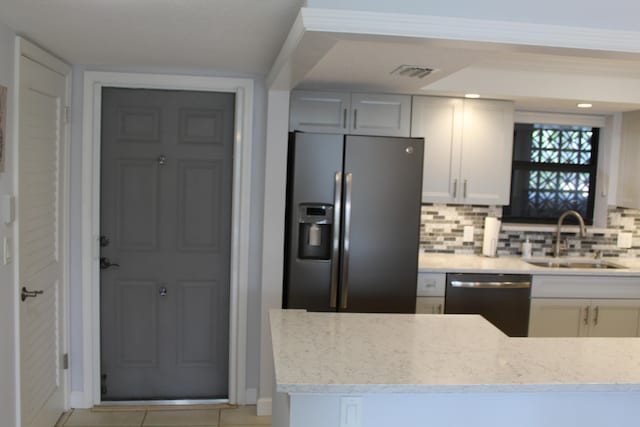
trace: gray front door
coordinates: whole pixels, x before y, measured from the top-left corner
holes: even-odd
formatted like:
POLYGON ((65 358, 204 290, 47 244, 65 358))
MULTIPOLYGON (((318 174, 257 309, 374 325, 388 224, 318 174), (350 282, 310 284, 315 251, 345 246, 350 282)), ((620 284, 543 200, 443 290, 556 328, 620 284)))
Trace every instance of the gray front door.
POLYGON ((228 352, 232 166, 234 123, 234 95, 222 93, 106 88, 102 92, 100 261, 101 311, 101 378, 102 400, 228 398, 228 352))

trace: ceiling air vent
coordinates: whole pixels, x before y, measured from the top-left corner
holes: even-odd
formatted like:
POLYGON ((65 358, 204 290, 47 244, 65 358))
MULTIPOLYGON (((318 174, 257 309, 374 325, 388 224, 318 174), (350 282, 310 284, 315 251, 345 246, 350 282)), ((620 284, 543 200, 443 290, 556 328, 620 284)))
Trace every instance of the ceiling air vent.
POLYGON ((409 77, 414 78, 423 78, 429 75, 435 71, 434 69, 427 67, 423 66, 411 65, 400 65, 389 74, 393 75, 397 75, 409 77))

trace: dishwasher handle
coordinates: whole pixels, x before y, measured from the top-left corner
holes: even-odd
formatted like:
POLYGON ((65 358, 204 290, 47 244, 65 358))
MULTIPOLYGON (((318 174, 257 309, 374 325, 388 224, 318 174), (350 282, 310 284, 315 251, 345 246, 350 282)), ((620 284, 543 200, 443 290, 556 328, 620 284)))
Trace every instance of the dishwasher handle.
POLYGON ((510 289, 527 288, 531 287, 531 281, 465 281, 453 280, 449 282, 451 287, 460 288, 492 289, 506 288, 510 289))

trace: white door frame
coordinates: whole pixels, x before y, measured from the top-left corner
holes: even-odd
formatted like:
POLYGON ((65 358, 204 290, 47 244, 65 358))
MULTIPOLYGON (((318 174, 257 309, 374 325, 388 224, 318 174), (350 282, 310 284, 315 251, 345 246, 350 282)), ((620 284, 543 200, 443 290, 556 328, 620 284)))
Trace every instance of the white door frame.
MULTIPOLYGON (((65 354, 69 354, 70 349, 69 340, 70 333, 69 322, 70 309, 69 298, 69 196, 70 161, 70 120, 66 119, 63 124, 61 143, 60 173, 62 178, 61 199, 62 231, 60 235, 60 252, 62 259, 60 266, 61 272, 61 287, 62 295, 59 313, 62 317, 62 340, 61 351, 65 354)), ((19 165, 18 146, 20 139, 19 131, 20 116, 19 111, 20 106, 21 58, 26 57, 65 77, 65 93, 62 108, 71 108, 72 69, 68 64, 27 40, 18 36, 15 40, 15 58, 14 101, 12 107, 16 113, 14 117, 14 127, 15 153, 12 160, 15 164, 14 175, 14 191, 20 198, 18 181, 19 165)), ((16 329, 15 333, 16 375, 16 425, 22 425, 21 415, 22 410, 20 335, 20 303, 17 297, 15 303, 15 321, 16 329)), ((19 264, 19 238, 20 234, 17 230, 14 241, 14 246, 12 250, 15 255, 14 269, 15 275, 16 296, 20 295, 21 282, 19 264)), ((70 370, 66 369, 61 380, 64 399, 64 410, 70 409, 70 370)), ((20 229, 19 212, 16 212, 15 219, 16 230, 20 229)))
POLYGON ((111 87, 222 92, 235 93, 235 119, 232 202, 232 229, 230 275, 229 372, 229 401, 233 404, 245 404, 248 257, 249 253, 251 160, 253 103, 253 79, 137 73, 100 72, 86 71, 84 77, 82 163, 82 276, 83 360, 83 389, 82 398, 73 400, 76 406, 90 407, 101 402, 100 383, 100 329, 99 270, 98 265, 99 251, 101 96, 103 87, 111 87))

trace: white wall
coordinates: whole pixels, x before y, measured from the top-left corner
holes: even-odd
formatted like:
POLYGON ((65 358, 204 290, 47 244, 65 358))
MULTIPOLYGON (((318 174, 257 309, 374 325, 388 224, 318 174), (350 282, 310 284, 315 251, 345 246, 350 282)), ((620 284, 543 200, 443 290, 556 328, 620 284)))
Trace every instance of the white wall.
POLYGON ((268 118, 266 140, 267 151, 264 175, 265 199, 264 203, 262 277, 262 324, 261 329, 260 384, 258 400, 258 415, 269 415, 271 411, 271 401, 274 373, 270 334, 269 329, 268 312, 269 308, 280 308, 282 304, 282 279, 283 271, 285 196, 287 157, 287 139, 289 108, 289 91, 268 90, 268 118))
POLYGON ((381 0, 307 0, 308 7, 313 8, 357 10, 376 12, 418 14, 427 15, 488 20, 512 21, 556 25, 637 31, 638 27, 637 18, 640 14, 640 2, 625 0, 610 0, 605 2, 600 0, 540 0, 533 2, 506 0, 456 0, 440 1, 406 0, 393 1, 381 0))
MULTIPOLYGON (((4 426, 17 426, 16 401, 16 355, 17 338, 14 332, 16 324, 17 304, 17 286, 15 280, 14 264, 4 265, 0 265, 0 408, 0 423, 4 426)), ((14 82, 14 50, 15 34, 11 29, 0 23, 0 85, 8 87, 8 99, 9 107, 7 121, 7 134, 5 135, 4 172, 0 172, 0 195, 14 194, 14 158, 16 149, 13 124, 14 112, 11 104, 15 89, 14 82)), ((0 244, 5 237, 13 239, 15 227, 6 225, 0 221, 0 244)))
POLYGON ((70 275, 71 323, 71 393, 83 392, 82 327, 82 281, 80 260, 82 231, 81 225, 82 135, 83 71, 101 71, 176 74, 204 76, 252 78, 254 82, 254 99, 251 201, 252 206, 250 232, 249 269, 247 296, 247 353, 246 380, 247 398, 255 400, 259 382, 260 348, 260 318, 262 239, 262 219, 264 188, 265 127, 266 123, 266 99, 264 78, 247 75, 229 74, 221 74, 206 70, 131 68, 121 68, 74 66, 73 73, 72 130, 70 184, 70 228, 71 242, 70 247, 71 271, 70 275))

